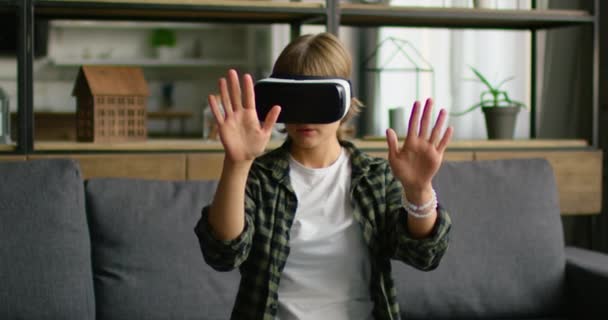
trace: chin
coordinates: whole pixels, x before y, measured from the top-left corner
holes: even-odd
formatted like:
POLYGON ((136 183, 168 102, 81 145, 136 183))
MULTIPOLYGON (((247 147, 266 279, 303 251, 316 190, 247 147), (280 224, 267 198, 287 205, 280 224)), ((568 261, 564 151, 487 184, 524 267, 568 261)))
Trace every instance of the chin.
POLYGON ((307 149, 316 147, 322 143, 319 139, 309 138, 295 138, 295 140, 292 136, 292 143, 299 148, 302 148, 307 149))

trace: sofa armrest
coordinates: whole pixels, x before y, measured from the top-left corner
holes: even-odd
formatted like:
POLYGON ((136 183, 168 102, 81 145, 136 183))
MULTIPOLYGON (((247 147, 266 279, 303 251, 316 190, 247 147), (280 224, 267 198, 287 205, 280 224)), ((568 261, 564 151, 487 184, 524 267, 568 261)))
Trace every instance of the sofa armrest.
POLYGON ((599 252, 573 247, 566 247, 565 251, 567 264, 566 265, 567 298, 569 299, 570 312, 574 318, 581 318, 582 315, 596 317, 600 315, 604 316, 608 316, 608 309, 606 305, 605 295, 608 290, 608 254, 604 254, 599 252))

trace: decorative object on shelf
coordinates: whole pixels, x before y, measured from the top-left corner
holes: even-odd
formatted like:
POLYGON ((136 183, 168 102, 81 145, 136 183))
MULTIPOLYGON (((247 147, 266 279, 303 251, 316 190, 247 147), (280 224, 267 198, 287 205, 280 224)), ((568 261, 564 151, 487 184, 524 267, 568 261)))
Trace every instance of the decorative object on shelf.
POLYGON ((196 38, 194 41, 192 51, 192 58, 195 59, 202 59, 204 58, 203 45, 203 40, 199 38, 196 38))
POLYGON ((398 136, 405 135, 407 131, 406 119, 407 117, 406 110, 403 106, 389 109, 389 127, 395 131, 398 136))
POLYGON ((161 89, 162 93, 162 97, 161 108, 165 110, 168 110, 173 109, 174 105, 174 84, 171 82, 167 82, 162 84, 161 89))
POLYGON ((388 37, 379 43, 368 57, 366 57, 362 64, 362 68, 367 72, 380 74, 388 72, 392 73, 403 74, 403 76, 413 73, 415 80, 415 100, 421 100, 421 77, 425 74, 430 74, 431 90, 430 96, 435 96, 435 79, 434 68, 409 41, 399 39, 392 37, 388 37), (379 60, 381 50, 391 50, 385 62, 379 60))
POLYGON ((496 5, 495 0, 473 0, 473 7, 479 9, 495 9, 496 7, 496 5))
POLYGON ((473 72, 479 81, 485 85, 487 89, 480 94, 480 101, 462 112, 450 113, 454 116, 460 116, 468 113, 478 108, 481 108, 485 117, 488 139, 512 139, 514 135, 516 120, 520 108, 528 109, 524 103, 510 99, 508 92, 499 89, 504 84, 515 77, 509 77, 503 80, 496 85, 492 85, 476 68, 470 67, 473 72))
POLYGON ((135 67, 95 66, 82 66, 79 70, 72 94, 77 100, 76 121, 77 140, 83 142, 115 142, 138 141, 147 140, 147 98, 149 94, 149 89, 141 68, 135 67))
MULTIPOLYGON (((392 37, 388 37, 380 42, 368 57, 366 57, 362 65, 362 69, 368 72, 381 76, 389 73, 399 78, 388 79, 388 81, 395 81, 401 84, 403 88, 415 87, 414 100, 421 100, 423 96, 435 96, 435 75, 433 67, 409 41, 399 39, 392 37), (422 87, 429 88, 431 92, 426 91, 424 95, 422 93, 422 87)), ((407 108, 400 106, 389 109, 389 127, 393 129, 399 135, 405 135, 407 129, 406 118, 407 108)), ((400 101, 407 101, 412 100, 411 93, 403 92, 403 97, 400 101)))
POLYGON ((10 111, 9 107, 10 99, 8 95, 1 87, 0 89, 0 144, 10 144, 11 142, 10 133, 11 135, 10 126, 10 111))
MULTIPOLYGON (((208 103, 204 108, 203 113, 203 130, 202 135, 203 139, 210 140, 219 140, 219 134, 216 122, 210 106, 208 103)), ((223 106, 221 102, 221 98, 219 94, 216 94, 216 101, 220 102, 219 103, 220 111, 223 115, 224 113, 223 106)))
POLYGON ((177 47, 177 37, 175 31, 165 28, 158 28, 153 30, 151 36, 150 41, 153 48, 155 48, 157 56, 160 60, 174 60, 179 58, 179 50, 177 47))

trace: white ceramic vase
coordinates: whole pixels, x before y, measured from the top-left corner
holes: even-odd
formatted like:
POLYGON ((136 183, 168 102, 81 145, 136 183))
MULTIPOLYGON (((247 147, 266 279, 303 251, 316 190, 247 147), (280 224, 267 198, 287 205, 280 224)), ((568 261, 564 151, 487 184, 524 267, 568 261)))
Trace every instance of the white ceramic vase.
POLYGON ((406 135, 407 126, 406 121, 407 123, 407 116, 405 108, 401 107, 389 109, 389 127, 393 129, 396 132, 397 136, 401 137, 406 135))
POLYGON ((473 2, 474 8, 483 9, 495 9, 496 7, 496 5, 495 0, 473 0, 473 2))
POLYGON ((179 58, 179 49, 176 47, 161 46, 156 48, 157 50, 157 56, 159 60, 168 61, 175 60, 179 58))

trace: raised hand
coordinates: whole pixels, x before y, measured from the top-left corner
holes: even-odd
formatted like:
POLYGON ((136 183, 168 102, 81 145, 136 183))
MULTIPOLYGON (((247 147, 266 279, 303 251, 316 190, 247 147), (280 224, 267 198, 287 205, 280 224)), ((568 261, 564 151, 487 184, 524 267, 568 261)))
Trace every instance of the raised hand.
POLYGON ((218 127, 220 138, 225 150, 227 160, 234 162, 252 161, 257 156, 263 153, 270 138, 272 130, 280 112, 280 106, 274 106, 265 118, 263 125, 259 122, 255 106, 254 90, 252 77, 248 74, 244 75, 242 81, 243 89, 242 93, 237 71, 230 69, 226 78, 221 78, 219 82, 221 102, 224 109, 224 115, 220 110, 215 95, 210 95, 208 99, 218 127))
POLYGON ((403 145, 399 148, 396 133, 391 129, 386 130, 389 153, 389 163, 394 175, 402 184, 410 201, 423 202, 428 199, 428 195, 432 190, 431 181, 441 165, 444 153, 453 133, 453 128, 449 127, 442 136, 440 136, 446 117, 446 111, 442 108, 433 129, 429 132, 433 103, 431 99, 427 100, 420 120, 421 108, 420 104, 417 100, 413 107, 409 121, 409 128, 403 145))

